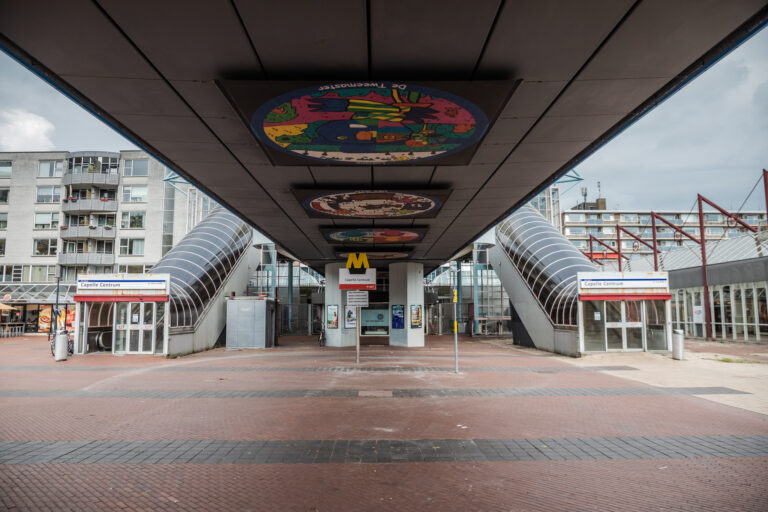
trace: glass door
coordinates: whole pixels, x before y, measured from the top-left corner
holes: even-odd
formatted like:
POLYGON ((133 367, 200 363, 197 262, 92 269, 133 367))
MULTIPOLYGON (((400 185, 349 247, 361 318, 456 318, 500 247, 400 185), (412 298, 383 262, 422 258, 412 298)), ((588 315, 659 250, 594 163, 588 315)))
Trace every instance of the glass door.
POLYGON ((623 337, 623 302, 619 301, 605 301, 605 308, 606 310, 605 319, 607 350, 621 350, 624 348, 623 337))
POLYGON ((605 327, 607 350, 643 350, 644 346, 643 333, 643 301, 625 300, 627 301, 605 301, 605 327))
POLYGON ((156 303, 130 302, 117 302, 115 306, 115 327, 113 348, 115 353, 140 354, 153 354, 155 339, 156 303))

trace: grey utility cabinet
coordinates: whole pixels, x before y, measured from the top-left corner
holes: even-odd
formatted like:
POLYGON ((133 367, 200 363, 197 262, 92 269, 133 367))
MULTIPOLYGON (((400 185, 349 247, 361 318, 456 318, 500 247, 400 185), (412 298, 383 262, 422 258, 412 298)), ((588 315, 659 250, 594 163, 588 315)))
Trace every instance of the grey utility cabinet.
POLYGON ((243 297, 226 298, 226 312, 227 316, 226 335, 226 349, 261 348, 273 347, 275 340, 275 301, 269 298, 243 297))

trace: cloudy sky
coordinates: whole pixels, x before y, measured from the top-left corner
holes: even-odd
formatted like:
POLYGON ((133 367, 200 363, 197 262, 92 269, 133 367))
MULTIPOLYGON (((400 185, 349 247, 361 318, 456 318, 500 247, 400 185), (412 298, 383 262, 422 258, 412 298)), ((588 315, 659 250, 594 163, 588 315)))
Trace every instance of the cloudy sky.
MULTIPOLYGON (((572 207, 580 199, 579 186, 586 185, 591 200, 597 196, 597 182, 601 182, 602 196, 607 198, 609 208, 636 209, 689 209, 699 192, 725 207, 735 210, 739 208, 760 176, 762 168, 768 168, 768 30, 764 29, 606 145, 576 168, 586 180, 563 195, 563 208, 572 207)), ((136 148, 133 144, 0 51, 0 151, 81 150, 117 151, 136 148)), ((743 209, 765 209, 763 195, 759 186, 743 209)))

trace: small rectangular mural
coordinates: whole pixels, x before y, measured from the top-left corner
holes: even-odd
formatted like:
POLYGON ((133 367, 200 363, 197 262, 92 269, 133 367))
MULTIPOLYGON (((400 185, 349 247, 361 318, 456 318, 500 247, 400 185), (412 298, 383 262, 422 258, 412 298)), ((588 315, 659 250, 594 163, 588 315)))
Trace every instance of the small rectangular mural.
POLYGON ((451 189, 419 190, 397 190, 375 189, 337 190, 293 189, 292 192, 310 217, 323 218, 353 218, 386 219, 429 218, 435 217, 451 193, 451 189))
POLYGON ((404 329, 404 305, 392 305, 392 329, 404 329))
POLYGON ((327 329, 337 329, 339 324, 338 311, 338 305, 327 305, 327 329))
POLYGON ((332 244, 359 245, 379 245, 402 244, 417 242, 422 240, 428 229, 426 226, 410 227, 373 227, 369 226, 351 227, 329 227, 321 227, 320 230, 326 240, 332 244))

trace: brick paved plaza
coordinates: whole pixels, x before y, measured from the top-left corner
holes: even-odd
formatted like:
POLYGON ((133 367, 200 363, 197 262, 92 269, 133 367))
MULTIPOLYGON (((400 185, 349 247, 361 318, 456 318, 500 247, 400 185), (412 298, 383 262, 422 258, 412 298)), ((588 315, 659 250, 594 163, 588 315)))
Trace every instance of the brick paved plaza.
POLYGON ((55 364, 42 336, 0 340, 0 508, 15 510, 195 510, 364 511, 657 510, 768 510, 768 416, 711 401, 701 397, 744 393, 728 386, 656 387, 616 376, 637 371, 630 365, 595 366, 573 363, 546 353, 469 341, 460 344, 462 373, 453 374, 452 341, 432 338, 425 349, 397 349, 384 346, 363 346, 360 367, 354 365, 354 349, 319 348, 295 338, 272 350, 231 352, 216 350, 175 360, 141 356, 86 355, 55 364))

